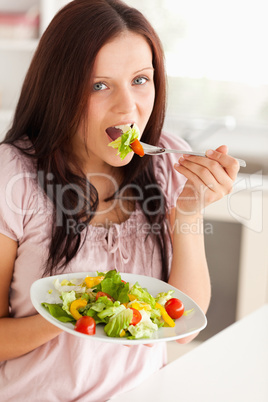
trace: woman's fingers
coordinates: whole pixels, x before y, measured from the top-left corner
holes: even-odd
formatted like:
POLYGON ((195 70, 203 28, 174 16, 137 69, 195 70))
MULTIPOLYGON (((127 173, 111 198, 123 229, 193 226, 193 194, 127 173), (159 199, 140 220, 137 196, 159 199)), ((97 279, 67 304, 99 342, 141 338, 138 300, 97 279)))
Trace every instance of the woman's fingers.
POLYGON ((231 190, 233 182, 222 166, 217 162, 208 158, 192 156, 185 156, 185 158, 180 159, 179 162, 181 166, 180 173, 184 174, 185 176, 196 184, 200 181, 207 187, 213 191, 217 191, 221 186, 227 194, 231 190))
POLYGON ((228 147, 226 145, 222 145, 215 150, 217 151, 224 154, 228 154, 228 147))
POLYGON ((218 183, 224 186, 226 185, 229 186, 231 179, 232 183, 236 177, 240 167, 238 161, 232 157, 227 154, 228 150, 224 144, 215 150, 209 150, 206 152, 207 158, 201 157, 188 155, 184 155, 184 159, 180 159, 180 163, 184 166, 191 170, 198 175, 201 180, 205 180, 206 185, 213 184, 211 177, 207 171, 202 168, 207 168, 210 173, 215 179, 218 183), (195 166, 190 166, 189 164, 183 163, 185 159, 190 162, 197 165, 195 166))
POLYGON ((176 166, 177 170, 181 173, 188 179, 198 188, 202 186, 211 187, 213 183, 215 186, 216 182, 216 181, 214 177, 208 169, 204 166, 200 165, 195 161, 187 157, 183 157, 179 159, 179 165, 176 166))
POLYGON ((228 194, 232 191, 234 181, 239 170, 239 165, 237 161, 227 154, 228 150, 226 146, 221 146, 214 151, 212 150, 207 151, 207 157, 203 157, 190 155, 185 155, 179 159, 179 164, 175 165, 176 170, 186 177, 191 188, 185 187, 179 198, 180 204, 184 203, 184 208, 189 209, 190 207, 185 205, 187 197, 191 199, 191 203, 202 204, 202 208, 206 206, 228 194))
POLYGON ((229 155, 226 154, 218 151, 221 147, 216 150, 208 150, 206 153, 207 158, 208 158, 217 162, 223 167, 229 176, 234 181, 240 168, 238 161, 234 158, 229 155))

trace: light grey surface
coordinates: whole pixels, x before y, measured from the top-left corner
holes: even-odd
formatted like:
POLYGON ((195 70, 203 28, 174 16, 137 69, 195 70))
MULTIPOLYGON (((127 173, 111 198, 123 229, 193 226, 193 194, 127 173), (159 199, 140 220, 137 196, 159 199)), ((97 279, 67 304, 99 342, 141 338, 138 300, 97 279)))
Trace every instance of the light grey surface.
POLYGON ((199 334, 197 339, 200 341, 206 340, 216 334, 236 321, 237 296, 238 288, 239 266, 240 253, 241 233, 242 228, 241 224, 234 222, 222 222, 214 220, 206 220, 205 223, 211 225, 212 233, 205 234, 205 243, 208 265, 210 273, 212 292, 211 300, 207 315, 208 323, 206 328, 199 334))
POLYGON ((168 402, 180 402, 250 402, 254 401, 267 402, 268 396, 267 376, 268 368, 268 304, 228 328, 162 369, 153 375, 139 386, 110 400, 117 402, 126 401, 131 402, 152 400, 156 402, 170 401, 168 402))

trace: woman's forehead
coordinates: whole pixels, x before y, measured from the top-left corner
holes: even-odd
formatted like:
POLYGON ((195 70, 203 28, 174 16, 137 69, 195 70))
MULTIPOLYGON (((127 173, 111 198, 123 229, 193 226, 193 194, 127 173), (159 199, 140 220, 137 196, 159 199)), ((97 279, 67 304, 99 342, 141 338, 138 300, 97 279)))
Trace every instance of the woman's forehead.
POLYGON ((147 68, 152 68, 152 51, 146 39, 141 35, 127 31, 117 36, 103 46, 98 53, 94 65, 94 75, 102 77, 109 77, 109 74, 115 74, 119 72, 137 72, 147 68))

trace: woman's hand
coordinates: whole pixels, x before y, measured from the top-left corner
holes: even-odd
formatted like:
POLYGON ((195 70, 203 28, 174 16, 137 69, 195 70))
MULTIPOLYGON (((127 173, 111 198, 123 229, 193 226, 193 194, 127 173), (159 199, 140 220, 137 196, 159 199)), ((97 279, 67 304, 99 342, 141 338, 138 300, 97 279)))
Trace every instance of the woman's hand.
POLYGON ((185 155, 179 159, 179 164, 175 164, 175 169, 182 174, 188 179, 183 190, 177 200, 177 212, 187 215, 192 215, 199 214, 203 208, 220 199, 232 191, 233 184, 237 176, 239 169, 239 163, 233 158, 227 154, 227 147, 224 145, 218 148, 214 151, 211 150, 206 152, 206 158, 197 156, 185 155))

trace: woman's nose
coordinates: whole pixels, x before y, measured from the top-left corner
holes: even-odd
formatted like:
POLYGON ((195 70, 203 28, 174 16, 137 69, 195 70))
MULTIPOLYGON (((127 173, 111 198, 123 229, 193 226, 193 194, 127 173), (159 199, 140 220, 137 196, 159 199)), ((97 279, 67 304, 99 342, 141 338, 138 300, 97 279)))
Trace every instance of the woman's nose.
POLYGON ((114 109, 117 113, 126 114, 134 111, 136 107, 136 104, 134 96, 130 88, 123 88, 119 90, 118 90, 115 97, 114 105, 114 109))

